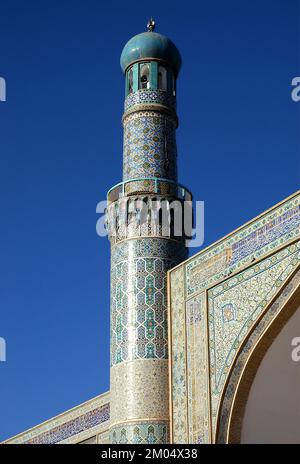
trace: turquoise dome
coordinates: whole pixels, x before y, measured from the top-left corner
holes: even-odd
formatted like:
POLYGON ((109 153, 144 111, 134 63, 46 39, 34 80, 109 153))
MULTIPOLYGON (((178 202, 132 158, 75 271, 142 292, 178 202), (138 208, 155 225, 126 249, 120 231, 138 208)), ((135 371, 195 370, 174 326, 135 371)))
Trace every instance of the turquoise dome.
POLYGON ((144 58, 157 58, 165 61, 178 73, 181 66, 181 57, 179 51, 171 40, 161 34, 153 32, 144 32, 133 37, 128 41, 123 50, 121 55, 120 62, 123 73, 126 69, 132 63, 144 58))

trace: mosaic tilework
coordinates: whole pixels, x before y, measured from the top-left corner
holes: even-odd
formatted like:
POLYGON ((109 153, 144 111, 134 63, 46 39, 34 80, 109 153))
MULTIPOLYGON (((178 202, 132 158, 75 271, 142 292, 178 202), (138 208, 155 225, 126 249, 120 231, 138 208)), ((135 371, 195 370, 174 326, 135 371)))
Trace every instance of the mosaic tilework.
POLYGON ((210 427, 209 393, 208 370, 207 322, 206 311, 206 294, 202 293, 185 304, 184 289, 183 268, 179 268, 171 273, 171 304, 172 312, 171 316, 172 346, 172 376, 173 420, 173 442, 178 444, 183 443, 189 443, 206 444, 211 442, 210 427), (176 292, 172 292, 172 288, 176 288, 176 292))
POLYGON ((187 254, 187 250, 183 248, 175 241, 164 239, 150 238, 145 239, 141 239, 131 240, 124 241, 122 247, 118 245, 112 247, 111 252, 111 259, 114 264, 118 263, 127 259, 130 250, 132 249, 132 251, 137 258, 152 258, 156 257, 160 258, 163 256, 166 260, 174 261, 174 257, 181 257, 177 259, 182 260, 187 254))
POLYGON ((176 161, 177 157, 176 138, 175 136, 176 126, 173 119, 160 113, 150 112, 137 112, 126 118, 124 125, 124 145, 123 168, 123 181, 132 178, 153 177, 166 178, 177 181, 177 166, 176 161))
POLYGON ((106 393, 84 403, 80 405, 29 430, 6 441, 5 443, 12 444, 44 444, 67 443, 75 443, 89 438, 95 435, 100 431, 108 427, 110 416, 109 393, 106 393))
POLYGON ((182 244, 167 240, 160 244, 160 239, 142 239, 138 240, 128 240, 113 247, 112 253, 111 276, 111 365, 140 358, 151 359, 167 359, 168 355, 167 344, 167 311, 166 274, 167 270, 180 261, 186 252, 182 244), (142 257, 139 252, 141 248, 145 248, 145 253, 142 257))
POLYGON ((96 409, 85 414, 71 421, 67 422, 60 426, 42 434, 23 443, 27 444, 54 444, 60 442, 73 435, 77 434, 109 420, 109 405, 105 405, 100 409, 96 409))
POLYGON ((124 422, 127 420, 133 420, 148 418, 153 418, 165 420, 169 420, 169 400, 168 377, 168 360, 137 360, 133 362, 118 364, 111 369, 111 383, 114 387, 111 391, 111 427, 117 422, 124 422))
POLYGON ((112 416, 110 436, 111 442, 135 442, 138 438, 143 443, 164 443, 167 439, 169 416, 168 376, 167 313, 166 274, 168 270, 182 259, 187 253, 183 243, 161 238, 136 238, 120 242, 112 247, 111 278, 111 394, 112 416), (158 419, 165 421, 155 428, 153 422, 158 419), (139 420, 141 425, 136 429, 131 424, 139 420), (118 424, 124 420, 124 426, 120 429, 118 424), (154 431, 149 432, 149 422, 154 431))
POLYGON ((143 89, 130 94, 126 97, 125 102, 125 111, 137 105, 152 104, 157 104, 166 106, 176 110, 176 98, 170 93, 165 91, 159 90, 149 90, 143 89))
POLYGON ((186 303, 186 334, 188 395, 189 439, 189 443, 208 444, 211 442, 210 428, 209 387, 208 377, 209 370, 207 337, 206 298, 205 292, 204 292, 186 303))
POLYGON ((162 422, 140 423, 139 422, 132 424, 128 424, 115 428, 111 436, 111 444, 124 444, 128 443, 139 444, 165 444, 169 442, 169 437, 168 428, 166 424, 162 422))
POLYGON ((267 306, 297 267, 299 262, 299 243, 295 242, 300 233, 299 200, 300 196, 298 192, 285 201, 224 239, 200 253, 170 273, 171 291, 170 297, 171 325, 171 338, 172 348, 180 338, 179 351, 172 351, 172 373, 178 372, 176 379, 173 373, 172 397, 173 434, 175 443, 208 443, 214 435, 220 398, 235 355, 242 342, 255 325, 267 306), (210 348, 210 362, 205 362, 205 353, 210 348), (206 363, 209 371, 201 370, 206 363), (204 320, 208 320, 209 325, 206 330, 204 320), (210 415, 210 404, 212 394, 212 410, 210 415), (183 274, 182 280, 174 278, 183 274), (212 384, 207 382, 211 375, 212 384), (181 329, 182 323, 186 329, 181 329), (186 342, 183 335, 185 330, 186 342))
POLYGON ((208 295, 210 360, 211 376, 212 423, 214 430, 216 425, 216 417, 221 394, 229 371, 232 365, 233 360, 240 345, 277 292, 297 266, 300 261, 300 242, 295 245, 291 245, 230 279, 209 290, 208 295), (230 317, 230 322, 224 321, 222 309, 226 304, 235 307, 235 318, 230 317))
POLYGON ((187 263, 186 269, 187 291, 187 296, 190 297, 195 293, 204 289, 230 274, 245 266, 250 264, 254 259, 258 259, 269 254, 275 249, 296 238, 300 235, 300 195, 297 195, 289 200, 231 235, 198 255, 187 263))
POLYGON ((236 360, 235 365, 230 375, 219 414, 220 414, 219 431, 216 441, 218 443, 226 443, 229 423, 229 416, 233 403, 233 399, 236 392, 241 375, 244 367, 251 354, 253 348, 264 332, 273 322, 283 306, 289 299, 292 294, 300 284, 300 269, 288 284, 284 288, 266 313, 255 328, 236 360))
POLYGON ((178 268, 171 273, 170 280, 171 289, 176 289, 176 291, 171 291, 171 304, 172 310, 171 317, 172 337, 171 341, 172 363, 172 392, 173 414, 173 433, 172 442, 177 444, 188 443, 188 427, 187 402, 186 360, 185 339, 185 312, 184 308, 185 302, 184 275, 184 268, 178 268))

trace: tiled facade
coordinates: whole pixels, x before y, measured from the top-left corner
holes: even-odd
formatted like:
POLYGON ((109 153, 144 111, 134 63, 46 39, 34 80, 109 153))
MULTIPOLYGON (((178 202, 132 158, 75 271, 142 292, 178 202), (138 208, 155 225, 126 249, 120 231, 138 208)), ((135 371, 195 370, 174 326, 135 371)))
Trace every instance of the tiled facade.
POLYGON ((226 432, 223 427, 218 436, 220 410, 223 423, 228 419, 229 410, 224 407, 223 397, 226 390, 226 398, 232 398, 235 391, 233 386, 228 386, 228 380, 236 368, 236 360, 242 346, 253 331, 258 330, 262 316, 271 320, 274 307, 272 303, 280 298, 280 293, 287 287, 300 265, 300 208, 300 193, 296 194, 232 234, 201 252, 170 272, 170 310, 171 384, 173 439, 174 443, 211 443, 217 440, 226 442, 226 432))
POLYGON ((90 400, 43 423, 4 442, 8 444, 72 444, 84 442, 88 440, 94 441, 99 444, 107 441, 107 433, 109 428, 110 412, 110 396, 108 392, 90 400))

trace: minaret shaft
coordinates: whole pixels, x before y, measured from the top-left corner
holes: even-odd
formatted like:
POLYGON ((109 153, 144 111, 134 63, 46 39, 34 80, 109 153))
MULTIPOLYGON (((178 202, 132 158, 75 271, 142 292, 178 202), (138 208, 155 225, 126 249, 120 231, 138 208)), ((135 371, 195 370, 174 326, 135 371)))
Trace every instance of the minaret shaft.
POLYGON ((123 118, 124 133, 123 182, 109 191, 107 220, 111 249, 111 424, 110 443, 167 443, 169 438, 168 346, 167 307, 167 271, 186 258, 185 237, 176 237, 160 220, 158 211, 153 209, 154 203, 162 199, 169 205, 175 200, 191 199, 190 193, 177 184, 177 153, 175 133, 178 124, 175 97, 176 77, 180 63, 180 56, 172 42, 159 34, 148 32, 135 37, 125 46, 122 56, 126 80, 125 112, 123 118), (151 58, 140 59, 143 53, 152 53, 151 58), (164 43, 164 52, 157 51, 157 45, 164 43), (139 48, 139 57, 137 61, 132 55, 139 48), (138 205, 137 200, 142 200, 144 207, 138 205))

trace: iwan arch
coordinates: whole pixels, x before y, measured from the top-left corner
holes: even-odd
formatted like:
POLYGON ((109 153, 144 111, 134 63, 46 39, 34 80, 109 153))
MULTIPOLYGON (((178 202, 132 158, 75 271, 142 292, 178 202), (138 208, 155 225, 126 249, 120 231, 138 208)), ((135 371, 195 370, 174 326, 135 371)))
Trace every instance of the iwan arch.
POLYGON ((300 287, 299 192, 172 270, 169 275, 170 377, 170 392, 172 436, 173 443, 271 443, 300 443, 300 364, 292 360, 292 340, 300 335, 300 287))

